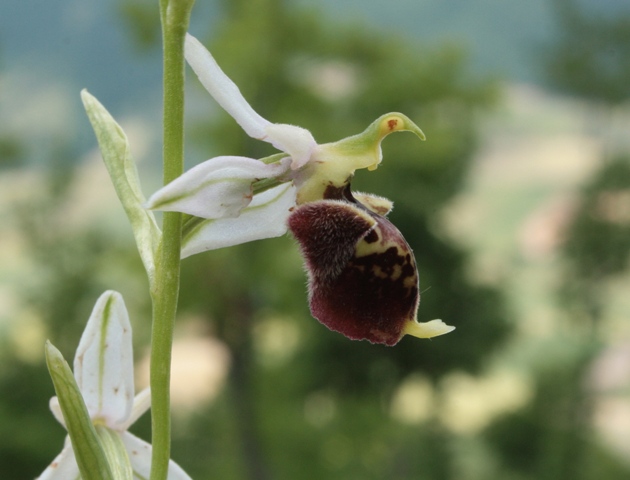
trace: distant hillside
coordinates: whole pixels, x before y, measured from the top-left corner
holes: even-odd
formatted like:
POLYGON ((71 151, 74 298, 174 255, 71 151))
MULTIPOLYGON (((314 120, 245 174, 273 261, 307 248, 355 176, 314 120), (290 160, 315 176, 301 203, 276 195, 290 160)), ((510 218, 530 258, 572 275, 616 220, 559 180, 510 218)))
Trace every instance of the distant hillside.
MULTIPOLYGON (((469 53, 472 66, 476 72, 496 74, 513 80, 540 83, 544 80, 539 57, 553 39, 556 26, 551 0, 342 0, 320 0, 319 4, 322 11, 335 14, 330 18, 352 18, 393 34, 408 34, 431 43, 447 41, 464 46, 469 53)), ((630 12, 630 0, 580 0, 580 4, 592 15, 613 15, 621 11, 630 12)), ((313 6, 313 1, 302 0, 302 4, 313 6)))
POLYGON ((432 44, 445 41, 463 46, 469 53, 475 71, 496 73, 502 76, 516 78, 520 80, 536 82, 539 76, 535 66, 537 50, 541 49, 552 38, 553 26, 552 14, 548 0, 507 1, 497 0, 390 0, 386 2, 379 0, 346 0, 339 2, 332 0, 321 0, 321 10, 328 12, 339 12, 331 18, 352 18, 393 34, 405 34, 427 41, 432 44))

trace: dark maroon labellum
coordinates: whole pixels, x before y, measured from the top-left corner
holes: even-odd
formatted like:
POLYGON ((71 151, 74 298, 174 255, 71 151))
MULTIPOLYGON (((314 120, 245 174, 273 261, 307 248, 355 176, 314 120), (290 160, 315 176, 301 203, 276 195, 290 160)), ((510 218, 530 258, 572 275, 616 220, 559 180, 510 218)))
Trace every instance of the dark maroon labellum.
POLYGON ((311 312, 315 318, 332 330, 339 332, 352 339, 362 340, 394 346, 404 334, 403 330, 407 322, 415 322, 419 299, 418 278, 416 265, 411 249, 398 229, 386 218, 373 212, 354 199, 347 189, 342 199, 311 202, 298 207, 289 217, 288 226, 299 242, 305 259, 309 277, 309 296, 311 312))

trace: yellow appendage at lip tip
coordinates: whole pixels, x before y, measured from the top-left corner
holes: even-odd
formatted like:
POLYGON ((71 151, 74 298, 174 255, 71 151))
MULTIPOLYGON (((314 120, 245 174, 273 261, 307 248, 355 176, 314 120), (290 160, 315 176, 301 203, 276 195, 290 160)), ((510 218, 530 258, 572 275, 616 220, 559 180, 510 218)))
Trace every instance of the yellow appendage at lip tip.
POLYGON ((442 320, 438 319, 423 323, 415 321, 409 321, 404 325, 403 334, 414 336, 418 338, 431 338, 449 333, 455 329, 455 327, 445 324, 442 320))

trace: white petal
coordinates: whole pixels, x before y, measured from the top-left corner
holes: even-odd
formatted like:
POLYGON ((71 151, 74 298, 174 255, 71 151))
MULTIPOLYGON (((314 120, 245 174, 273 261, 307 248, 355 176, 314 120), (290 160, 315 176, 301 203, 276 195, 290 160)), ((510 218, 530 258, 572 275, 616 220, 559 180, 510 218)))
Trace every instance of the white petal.
POLYGON ((182 258, 204 251, 226 247, 261 239, 276 237, 284 234, 287 230, 286 221, 295 205, 296 189, 292 184, 283 184, 256 195, 249 206, 242 211, 239 217, 204 221, 183 239, 182 248, 182 258))
POLYGON ((207 49, 193 36, 187 33, 185 43, 185 53, 186 59, 197 75, 203 85, 215 99, 237 122, 250 137, 261 139, 265 136, 265 127, 271 123, 259 115, 247 102, 234 82, 223 72, 207 49))
POLYGON ((80 474, 73 450, 70 442, 67 442, 62 451, 36 480, 76 480, 80 479, 80 474))
POLYGON ((313 152, 317 144, 311 133, 306 129, 296 126, 284 124, 271 124, 266 127, 267 137, 265 140, 271 143, 275 147, 290 155, 292 159, 291 169, 295 170, 306 164, 311 158, 313 152))
POLYGON ((59 401, 57 396, 55 396, 50 399, 49 403, 49 407, 55 418, 65 429, 66 427, 65 420, 61 409, 59 401))
POLYGON ((118 429, 120 424, 127 420, 132 409, 134 393, 132 335, 128 315, 122 296, 115 291, 106 291, 97 301, 78 346, 74 364, 74 374, 92 419, 103 419, 107 426, 113 429, 118 429))
MULTIPOLYGON (((151 445, 128 432, 122 433, 122 440, 127 450, 134 474, 134 478, 141 479, 148 479, 150 474, 151 464, 151 453, 152 449, 151 445)), ((190 480, 190 478, 182 468, 172 460, 169 460, 168 474, 167 476, 168 480, 190 480)))
POLYGON ((212 218, 233 217, 238 215, 240 211, 250 203, 252 198, 252 182, 259 179, 279 176, 288 170, 290 160, 287 158, 277 163, 267 164, 251 158, 232 156, 221 156, 206 161, 194 167, 152 195, 145 208, 160 210, 184 212, 202 218, 212 218))
POLYGON ((148 411, 151 405, 151 398, 150 389, 151 388, 147 387, 135 396, 131 413, 127 421, 120 425, 120 430, 126 430, 141 416, 147 411, 148 411))

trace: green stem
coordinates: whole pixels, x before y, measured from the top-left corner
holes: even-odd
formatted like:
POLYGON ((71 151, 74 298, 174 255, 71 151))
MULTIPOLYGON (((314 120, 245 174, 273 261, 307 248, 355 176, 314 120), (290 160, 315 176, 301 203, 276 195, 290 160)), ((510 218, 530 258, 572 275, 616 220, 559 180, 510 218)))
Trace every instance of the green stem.
MULTIPOLYGON (((153 450, 150 480, 166 480, 170 455, 171 426, 170 409, 170 369, 174 324, 177 310, 180 276, 180 254, 181 246, 182 214, 175 212, 165 212, 163 216, 163 235, 156 261, 155 283, 152 290, 153 310, 151 362, 150 380, 152 395, 152 438, 153 450)), ((164 67, 163 170, 164 185, 183 174, 183 125, 184 103, 184 41, 193 4, 193 0, 160 0, 163 40, 164 67)))

